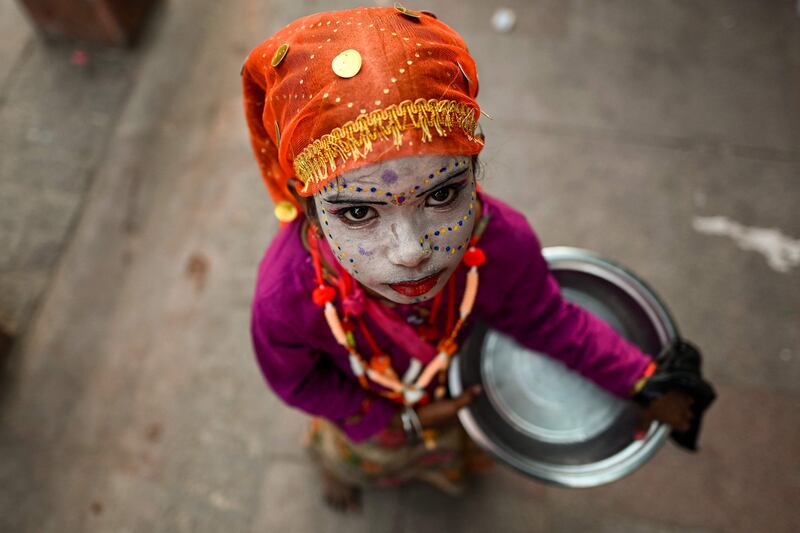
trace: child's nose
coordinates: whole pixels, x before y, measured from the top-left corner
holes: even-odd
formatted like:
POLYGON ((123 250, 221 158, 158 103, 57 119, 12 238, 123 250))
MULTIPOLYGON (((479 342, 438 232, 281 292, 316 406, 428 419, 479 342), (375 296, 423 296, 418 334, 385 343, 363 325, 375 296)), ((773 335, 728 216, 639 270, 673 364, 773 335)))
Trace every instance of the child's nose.
POLYGON ((410 224, 392 224, 391 229, 393 239, 389 249, 388 258, 393 264, 410 268, 414 268, 419 266, 427 260, 428 254, 426 248, 420 245, 418 233, 410 224))

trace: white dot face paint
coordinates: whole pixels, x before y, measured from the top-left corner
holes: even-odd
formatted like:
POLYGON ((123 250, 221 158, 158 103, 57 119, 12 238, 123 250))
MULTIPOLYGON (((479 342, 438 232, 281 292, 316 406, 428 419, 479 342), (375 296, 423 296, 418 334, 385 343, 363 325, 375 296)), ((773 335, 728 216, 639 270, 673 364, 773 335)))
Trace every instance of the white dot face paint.
POLYGON ((443 287, 460 262, 467 248, 475 222, 475 181, 470 156, 425 155, 400 158, 365 166, 339 175, 313 196, 321 228, 332 250, 341 264, 365 287, 393 302, 405 304, 429 300, 443 287))

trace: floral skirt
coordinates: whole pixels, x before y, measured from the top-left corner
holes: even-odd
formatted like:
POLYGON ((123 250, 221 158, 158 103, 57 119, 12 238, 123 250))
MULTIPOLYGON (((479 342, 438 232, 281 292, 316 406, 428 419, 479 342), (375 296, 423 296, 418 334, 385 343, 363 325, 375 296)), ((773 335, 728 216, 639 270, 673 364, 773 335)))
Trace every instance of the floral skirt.
POLYGON ((488 469, 493 463, 468 437, 459 423, 439 429, 431 433, 427 443, 407 443, 402 430, 387 429, 362 442, 354 443, 334 424, 322 418, 312 418, 306 442, 306 448, 313 460, 340 480, 360 487, 397 485, 416 480, 424 481, 451 495, 457 495, 463 492, 469 474, 488 469))

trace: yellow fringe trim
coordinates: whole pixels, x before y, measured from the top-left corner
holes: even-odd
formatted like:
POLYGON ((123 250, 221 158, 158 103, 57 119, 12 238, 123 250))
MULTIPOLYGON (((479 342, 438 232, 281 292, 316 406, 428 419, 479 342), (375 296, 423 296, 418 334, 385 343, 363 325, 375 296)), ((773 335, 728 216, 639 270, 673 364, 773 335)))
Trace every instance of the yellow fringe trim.
POLYGON ((330 172, 334 172, 337 167, 336 161, 340 158, 344 161, 351 157, 355 160, 366 157, 373 149, 372 142, 391 138, 395 147, 399 148, 402 144, 403 132, 413 128, 421 131, 421 142, 428 142, 433 138, 432 129, 440 136, 447 137, 447 132, 457 127, 463 130, 469 139, 482 144, 482 140, 474 135, 477 125, 476 110, 462 103, 452 100, 418 99, 415 101, 407 100, 367 114, 363 114, 315 140, 305 147, 294 160, 293 164, 296 175, 305 186, 301 192, 306 192, 311 183, 318 183, 327 179, 330 172))

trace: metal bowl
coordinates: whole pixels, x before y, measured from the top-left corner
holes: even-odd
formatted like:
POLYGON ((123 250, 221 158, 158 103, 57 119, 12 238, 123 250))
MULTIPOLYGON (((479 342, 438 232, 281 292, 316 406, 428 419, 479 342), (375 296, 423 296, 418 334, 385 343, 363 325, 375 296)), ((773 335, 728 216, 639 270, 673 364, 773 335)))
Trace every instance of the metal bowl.
MULTIPOLYGON (((630 473, 643 464, 660 448, 669 433, 669 426, 653 423, 643 440, 633 440, 637 411, 631 402, 618 399, 546 355, 524 348, 503 334, 479 325, 450 367, 449 384, 452 395, 461 394, 463 384, 481 383, 485 392, 458 415, 472 439, 499 460, 528 475, 545 482, 568 487, 590 487, 612 482, 630 473)), ((620 334, 649 354, 657 354, 677 336, 677 329, 666 307, 648 286, 627 270, 586 250, 555 246, 542 251, 559 283, 564 297, 606 321, 620 334)))

